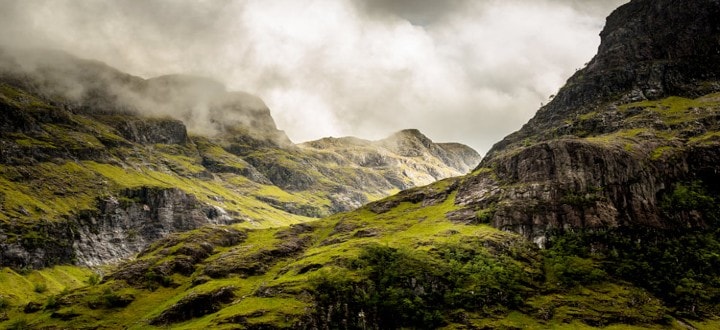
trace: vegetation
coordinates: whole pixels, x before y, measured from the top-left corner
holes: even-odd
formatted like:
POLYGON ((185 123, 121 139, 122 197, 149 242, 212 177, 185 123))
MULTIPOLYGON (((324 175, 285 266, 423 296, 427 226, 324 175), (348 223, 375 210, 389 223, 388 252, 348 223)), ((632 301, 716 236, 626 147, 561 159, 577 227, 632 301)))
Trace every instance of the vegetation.
MULTIPOLYGON (((149 319, 160 328, 171 314, 194 313, 194 301, 229 290, 235 298, 190 318, 172 321, 172 328, 277 327, 295 328, 310 325, 333 328, 416 328, 459 327, 586 328, 616 325, 645 327, 674 325, 674 317, 690 317, 693 303, 685 301, 707 287, 695 283, 708 283, 708 268, 679 264, 692 270, 667 279, 667 283, 645 283, 629 274, 663 273, 676 274, 666 268, 644 269, 651 259, 670 260, 679 255, 658 256, 659 251, 682 251, 680 247, 691 243, 685 239, 648 249, 636 245, 637 239, 624 233, 569 233, 555 235, 548 250, 541 251, 519 236, 482 225, 453 224, 445 216, 455 210, 453 194, 433 205, 403 202, 383 213, 374 213, 371 206, 315 222, 282 229, 243 230, 235 232, 221 228, 207 228, 177 235, 156 243, 134 261, 127 262, 93 285, 89 283, 94 273, 88 272, 79 278, 81 288, 47 296, 44 311, 36 312, 40 324, 71 327, 92 325, 110 327, 134 324, 136 328, 150 328, 149 319), (596 241, 613 242, 618 248, 589 249, 596 241), (50 317, 53 312, 76 315, 66 320, 50 317), (668 282, 677 284, 667 292, 668 282), (621 244, 635 244, 635 250, 621 244)), ((714 296, 698 296, 702 300, 695 303, 695 312, 708 313, 714 296)), ((704 243, 692 245, 700 251, 710 251, 716 247, 700 248, 704 243)), ((23 315, 11 310, 11 315, 23 315)))
POLYGON ((454 245, 442 246, 433 251, 415 251, 391 248, 383 245, 370 245, 363 248, 358 258, 349 262, 348 267, 362 281, 354 281, 345 272, 321 273, 314 279, 315 299, 317 306, 315 318, 331 328, 347 326, 348 320, 342 316, 348 313, 342 306, 350 308, 349 315, 359 315, 351 327, 361 328, 372 319, 379 328, 435 328, 450 323, 445 311, 454 309, 479 310, 490 315, 498 309, 515 308, 522 304, 523 298, 531 279, 526 276, 521 267, 510 259, 500 260, 468 245, 454 245))

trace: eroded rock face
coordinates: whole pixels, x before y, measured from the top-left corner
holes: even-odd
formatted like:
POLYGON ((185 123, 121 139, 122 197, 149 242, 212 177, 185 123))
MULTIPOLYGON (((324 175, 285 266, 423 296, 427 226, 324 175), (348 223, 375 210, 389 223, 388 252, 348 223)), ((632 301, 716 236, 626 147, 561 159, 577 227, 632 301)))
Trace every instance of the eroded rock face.
POLYGON ((133 117, 117 118, 112 117, 108 118, 100 118, 110 126, 115 128, 123 137, 129 141, 146 145, 159 144, 184 144, 189 142, 187 130, 182 121, 171 119, 157 119, 131 118, 133 117))
POLYGON ((77 217, 77 238, 73 244, 77 262, 84 265, 95 266, 119 261, 139 252, 153 242, 176 232, 186 231, 211 224, 229 224, 235 221, 224 210, 198 202, 196 198, 178 189, 142 188, 135 190, 127 190, 120 196, 120 200, 113 198, 99 201, 98 212, 84 212, 77 217))
POLYGON ((136 190, 127 190, 117 198, 113 197, 98 200, 98 210, 86 210, 73 217, 53 222, 40 222, 32 226, 14 226, 10 224, 3 225, 2 233, 15 233, 22 231, 18 238, 4 239, 1 244, 0 264, 20 268, 40 268, 59 263, 75 263, 90 266, 97 266, 122 260, 134 255, 154 242, 173 233, 191 230, 208 225, 223 224, 230 224, 238 221, 219 208, 201 203, 193 196, 178 189, 148 188, 140 188, 136 190))

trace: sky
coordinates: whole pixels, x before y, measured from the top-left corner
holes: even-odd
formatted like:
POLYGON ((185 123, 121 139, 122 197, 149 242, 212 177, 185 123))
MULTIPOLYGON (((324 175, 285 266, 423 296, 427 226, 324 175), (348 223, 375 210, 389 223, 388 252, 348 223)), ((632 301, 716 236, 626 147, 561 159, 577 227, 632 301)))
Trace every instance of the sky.
POLYGON ((225 83, 229 90, 239 90, 260 96, 269 107, 278 126, 296 143, 328 136, 355 136, 368 139, 379 139, 404 128, 418 128, 435 142, 459 142, 467 144, 484 154, 496 142, 522 126, 564 83, 573 73, 593 58, 600 41, 599 34, 608 15, 625 0, 220 0, 0 0, 0 44, 13 47, 45 47, 63 50, 83 58, 99 60, 128 73, 146 78, 167 74, 186 73, 211 77, 225 83))

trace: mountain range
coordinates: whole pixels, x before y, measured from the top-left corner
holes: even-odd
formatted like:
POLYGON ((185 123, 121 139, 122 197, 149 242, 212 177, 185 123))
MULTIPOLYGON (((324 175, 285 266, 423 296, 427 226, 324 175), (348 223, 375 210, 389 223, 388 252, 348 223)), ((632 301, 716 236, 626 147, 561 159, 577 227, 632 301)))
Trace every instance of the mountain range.
POLYGON ((2 117, 0 141, 2 166, 0 197, 3 241, 0 265, 18 268, 38 268, 67 263, 94 266, 115 262, 131 256, 152 242, 171 233, 197 228, 207 224, 237 224, 250 228, 285 226, 348 210, 400 190, 468 172, 481 157, 465 145, 435 143, 417 130, 404 130, 378 142, 353 138, 328 138, 296 145, 277 129, 269 110, 259 98, 242 92, 228 92, 223 85, 207 78, 179 75, 164 76, 145 80, 120 72, 99 62, 79 59, 64 53, 38 50, 3 50, 0 78, 2 117))
POLYGON ((221 85, 198 77, 169 76, 145 80, 117 72, 99 63, 53 54, 67 63, 56 68, 43 63, 46 52, 12 58, 4 52, 4 61, 29 61, 2 67, 2 203, 2 272, 1 306, 8 328, 182 328, 255 329, 288 328, 332 329, 443 328, 453 329, 720 328, 720 172, 720 1, 633 0, 614 11, 607 19, 598 52, 527 124, 495 145, 482 160, 465 145, 434 143, 416 130, 405 130, 379 141, 332 137, 295 145, 276 128, 263 102, 247 94, 226 92, 221 85))

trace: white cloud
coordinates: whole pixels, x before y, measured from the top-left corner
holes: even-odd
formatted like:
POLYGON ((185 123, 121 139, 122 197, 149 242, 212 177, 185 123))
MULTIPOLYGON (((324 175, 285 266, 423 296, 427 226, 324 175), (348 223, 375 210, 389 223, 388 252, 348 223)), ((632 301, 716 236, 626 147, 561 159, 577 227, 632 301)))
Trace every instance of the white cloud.
POLYGON ((379 138, 404 128, 418 128, 436 141, 456 141, 468 144, 483 152, 505 135, 519 128, 575 70, 590 60, 597 48, 601 26, 612 9, 626 1, 517 0, 449 1, 443 9, 436 1, 399 2, 376 0, 329 0, 119 1, 24 0, 1 3, 0 42, 60 48, 82 57, 99 59, 124 71, 147 77, 169 73, 187 72, 205 74, 224 81, 231 88, 258 94, 269 105, 278 124, 296 142, 331 135, 352 135, 368 138, 379 138))

